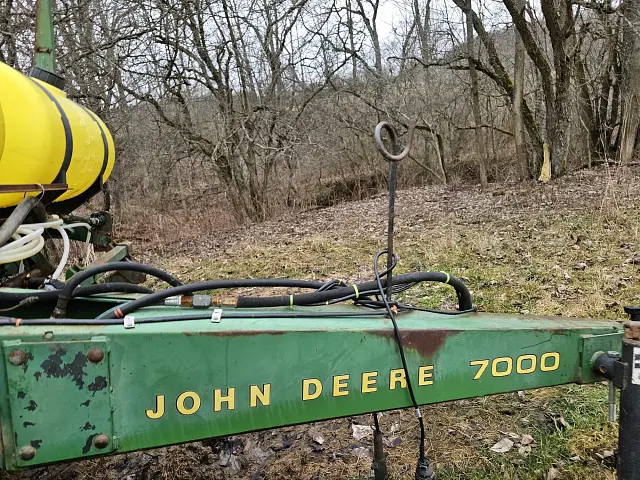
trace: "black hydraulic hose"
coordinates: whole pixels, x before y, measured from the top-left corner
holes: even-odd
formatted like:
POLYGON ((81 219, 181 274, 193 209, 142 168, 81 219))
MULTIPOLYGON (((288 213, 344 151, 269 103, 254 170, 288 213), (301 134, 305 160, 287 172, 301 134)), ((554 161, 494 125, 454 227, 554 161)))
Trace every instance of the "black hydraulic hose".
MULTIPOLYGON (((157 292, 127 303, 112 313, 107 318, 117 318, 122 317, 141 308, 159 303, 168 297, 205 290, 254 287, 279 287, 320 289, 326 284, 322 282, 299 280, 277 279, 238 279, 234 280, 213 280, 184 285, 157 292)), ((326 303, 336 299, 358 297, 358 292, 371 292, 377 290, 377 284, 374 280, 359 285, 335 288, 313 293, 271 297, 238 297, 236 307, 241 308, 259 308, 297 305, 304 306, 326 303)), ((446 283, 450 284, 456 291, 460 310, 472 310, 471 294, 461 281, 442 272, 418 272, 399 275, 393 278, 393 285, 399 285, 431 281, 446 283)))
POLYGON ((106 283, 96 284, 84 287, 79 287, 73 292, 72 297, 86 297, 100 294, 115 293, 126 293, 149 294, 154 293, 151 289, 142 285, 133 284, 124 282, 108 282, 106 283))
POLYGON ((2 246, 10 240, 12 236, 22 224, 25 219, 39 201, 39 197, 27 197, 20 202, 9 216, 0 227, 0 247, 2 246))
MULTIPOLYGON (((207 290, 259 287, 307 288, 316 290, 321 288, 327 283, 315 281, 283 279, 231 279, 227 280, 214 280, 182 285, 154 293, 128 303, 104 318, 120 318, 141 308, 159 303, 169 297, 207 290)), ((327 293, 339 290, 340 289, 332 289, 322 293, 327 293)))
POLYGON ((160 269, 147 265, 130 262, 113 262, 88 268, 74 275, 60 292, 57 303, 52 315, 53 318, 61 318, 65 316, 68 303, 72 296, 73 291, 85 280, 101 273, 112 271, 135 271, 144 273, 164 281, 174 287, 183 285, 180 281, 168 273, 160 269))
MULTIPOLYGON (((112 282, 108 283, 97 284, 84 287, 79 287, 74 290, 72 297, 88 297, 93 295, 111 293, 129 293, 150 294, 154 291, 144 286, 123 282, 112 282)), ((12 304, 16 304, 21 302, 28 298, 34 299, 28 302, 28 304, 39 303, 51 303, 57 301, 62 290, 56 290, 46 291, 13 292, 0 292, 0 305, 12 304)))
MULTIPOLYGON (((326 303, 339 298, 358 298, 360 292, 373 292, 378 290, 377 281, 373 281, 353 286, 335 288, 326 291, 295 295, 267 297, 262 298, 256 297, 238 297, 237 308, 259 308, 298 305, 300 306, 326 303)), ((431 281, 445 283, 451 285, 455 290, 458 298, 459 310, 469 310, 473 309, 471 294, 465 285, 458 279, 442 272, 417 272, 394 276, 392 280, 392 285, 398 285, 431 281)), ((380 276, 384 276, 384 271, 380 276)))

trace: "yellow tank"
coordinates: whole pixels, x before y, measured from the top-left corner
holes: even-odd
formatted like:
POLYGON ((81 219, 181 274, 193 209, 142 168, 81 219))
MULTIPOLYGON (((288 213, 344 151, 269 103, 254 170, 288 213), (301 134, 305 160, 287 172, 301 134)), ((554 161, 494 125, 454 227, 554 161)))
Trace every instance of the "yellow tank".
MULTIPOLYGON (((86 191, 102 174, 105 181, 112 172, 114 161, 114 146, 112 137, 106 126, 96 115, 67 98, 64 92, 39 80, 33 79, 0 62, 0 185, 41 184, 53 183, 64 165, 68 165, 66 178, 69 189, 55 201, 59 202, 75 197, 86 191), (105 142, 107 147, 107 158, 105 163, 105 142)), ((24 198, 24 194, 0 194, 0 208, 15 206, 24 198)))

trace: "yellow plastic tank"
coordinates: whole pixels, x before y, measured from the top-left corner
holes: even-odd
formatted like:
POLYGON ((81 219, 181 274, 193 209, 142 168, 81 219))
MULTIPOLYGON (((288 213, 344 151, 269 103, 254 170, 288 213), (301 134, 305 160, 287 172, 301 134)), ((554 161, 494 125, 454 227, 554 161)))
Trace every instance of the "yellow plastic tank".
MULTIPOLYGON (((67 98, 64 92, 39 80, 33 79, 0 62, 0 185, 52 184, 66 163, 67 167, 66 179, 69 189, 55 201, 61 202, 77 196, 85 192, 102 174, 105 181, 112 172, 114 161, 114 146, 112 137, 105 124, 93 113, 67 98)), ((0 208, 15 206, 25 197, 23 193, 0 193, 0 208)))

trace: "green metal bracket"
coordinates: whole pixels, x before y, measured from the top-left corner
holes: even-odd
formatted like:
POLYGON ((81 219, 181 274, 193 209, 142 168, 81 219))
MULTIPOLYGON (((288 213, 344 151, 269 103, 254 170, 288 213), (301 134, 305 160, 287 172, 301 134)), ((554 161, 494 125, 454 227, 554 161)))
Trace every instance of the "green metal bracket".
POLYGON ((585 383, 596 382, 603 379, 593 372, 593 364, 595 359, 599 354, 611 351, 620 352, 623 336, 623 331, 618 331, 620 332, 599 335, 589 334, 582 335, 581 362, 581 383, 585 383))
MULTIPOLYGON (((84 267, 80 265, 76 264, 71 267, 67 270, 65 275, 67 281, 76 274, 85 269, 98 265, 121 261, 129 256, 129 250, 127 245, 117 245, 109 251, 103 254, 91 264, 84 267)), ((99 275, 89 278, 80 284, 83 286, 87 286, 92 285, 98 282, 99 275)), ((135 284, 139 282, 131 282, 135 284)))
POLYGON ((5 464, 10 468, 18 468, 74 458, 82 458, 114 451, 113 427, 109 357, 109 341, 103 337, 94 337, 87 340, 52 342, 26 342, 19 340, 6 340, 2 342, 3 368, 6 381, 0 388, 2 410, 10 414, 3 414, 2 435, 4 443, 5 464))

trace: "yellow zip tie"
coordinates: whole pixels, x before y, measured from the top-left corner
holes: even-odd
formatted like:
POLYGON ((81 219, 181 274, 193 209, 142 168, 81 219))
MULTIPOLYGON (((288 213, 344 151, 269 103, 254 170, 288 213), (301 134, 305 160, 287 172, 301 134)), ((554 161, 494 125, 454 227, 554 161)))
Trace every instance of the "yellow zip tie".
POLYGON ((357 287, 358 286, 354 284, 353 286, 355 293, 356 296, 355 297, 356 301, 359 297, 359 292, 357 287))
POLYGON ((439 272, 445 274, 447 278, 446 279, 445 284, 448 284, 450 280, 450 276, 449 273, 443 271, 439 272))
POLYGON ((293 295, 289 295, 290 303, 290 305, 289 305, 292 310, 294 306, 293 299, 293 295))

